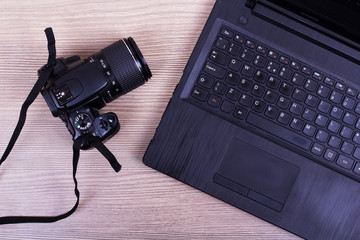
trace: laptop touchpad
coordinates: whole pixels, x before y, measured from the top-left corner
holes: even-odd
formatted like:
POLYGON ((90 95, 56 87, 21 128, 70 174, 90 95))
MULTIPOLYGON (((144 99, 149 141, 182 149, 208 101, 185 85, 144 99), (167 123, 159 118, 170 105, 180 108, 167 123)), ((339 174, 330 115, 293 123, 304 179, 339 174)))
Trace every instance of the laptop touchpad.
POLYGON ((214 182, 254 200, 271 208, 280 212, 293 186, 299 172, 299 167, 279 158, 252 145, 246 143, 238 139, 234 138, 230 145, 218 171, 217 172, 214 177, 214 182))

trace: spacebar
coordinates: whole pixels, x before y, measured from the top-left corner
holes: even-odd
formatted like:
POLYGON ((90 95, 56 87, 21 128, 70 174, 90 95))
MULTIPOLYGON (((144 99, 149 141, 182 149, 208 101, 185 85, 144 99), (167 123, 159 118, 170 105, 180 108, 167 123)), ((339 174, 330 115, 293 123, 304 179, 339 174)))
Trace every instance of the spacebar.
POLYGON ((311 147, 312 141, 300 135, 277 124, 257 115, 250 112, 248 116, 246 121, 250 124, 267 132, 278 137, 291 143, 306 150, 307 150, 311 147))

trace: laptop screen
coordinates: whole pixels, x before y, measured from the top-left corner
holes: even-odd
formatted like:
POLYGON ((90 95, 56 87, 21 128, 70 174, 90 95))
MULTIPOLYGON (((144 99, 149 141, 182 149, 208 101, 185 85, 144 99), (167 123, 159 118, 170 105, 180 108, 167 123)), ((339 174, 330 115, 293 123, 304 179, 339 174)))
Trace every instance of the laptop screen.
POLYGON ((360 0, 301 0, 303 1, 295 0, 269 0, 291 11, 313 20, 318 24, 329 29, 354 41, 360 44, 360 0))

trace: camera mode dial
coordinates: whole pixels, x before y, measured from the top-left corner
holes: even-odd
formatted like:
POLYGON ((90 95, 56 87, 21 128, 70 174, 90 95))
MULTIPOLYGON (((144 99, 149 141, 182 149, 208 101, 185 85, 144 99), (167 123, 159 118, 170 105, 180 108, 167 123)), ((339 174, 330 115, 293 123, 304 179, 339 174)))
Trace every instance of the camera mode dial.
POLYGON ((88 130, 92 125, 92 120, 88 114, 84 113, 79 113, 81 114, 76 115, 74 119, 74 125, 77 130, 84 131, 88 130))

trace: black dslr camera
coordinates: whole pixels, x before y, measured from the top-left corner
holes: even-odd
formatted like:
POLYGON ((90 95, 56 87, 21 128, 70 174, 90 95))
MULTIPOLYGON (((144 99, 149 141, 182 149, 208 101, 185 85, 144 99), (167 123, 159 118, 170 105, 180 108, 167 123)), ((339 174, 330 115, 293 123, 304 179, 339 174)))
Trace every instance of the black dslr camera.
MULTIPOLYGON (((108 103, 136 88, 145 83, 152 75, 150 70, 144 58, 134 40, 130 37, 118 41, 89 57, 82 60, 79 56, 74 56, 67 58, 57 58, 53 71, 44 88, 41 92, 49 107, 54 117, 60 117, 72 135, 74 141, 85 134, 89 134, 100 138, 101 141, 108 139, 119 131, 120 127, 117 116, 113 113, 99 114, 98 110, 102 108, 108 103)), ((90 144, 85 142, 81 148, 86 149, 91 148, 90 144)), ((45 65, 39 70, 39 74, 47 66, 45 65)))

